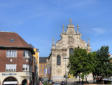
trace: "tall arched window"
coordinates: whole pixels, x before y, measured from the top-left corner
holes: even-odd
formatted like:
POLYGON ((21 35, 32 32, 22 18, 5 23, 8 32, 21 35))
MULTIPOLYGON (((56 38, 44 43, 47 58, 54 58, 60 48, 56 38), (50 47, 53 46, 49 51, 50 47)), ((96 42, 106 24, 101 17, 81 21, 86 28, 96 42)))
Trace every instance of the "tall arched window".
POLYGON ((61 56, 59 54, 57 57, 57 65, 61 65, 61 56))
POLYGON ((69 56, 73 54, 73 48, 69 48, 69 56))

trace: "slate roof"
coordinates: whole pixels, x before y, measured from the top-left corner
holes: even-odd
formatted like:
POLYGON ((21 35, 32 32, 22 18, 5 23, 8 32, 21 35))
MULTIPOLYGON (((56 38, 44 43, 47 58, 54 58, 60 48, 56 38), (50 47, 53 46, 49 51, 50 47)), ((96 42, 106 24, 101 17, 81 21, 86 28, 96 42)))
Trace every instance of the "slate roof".
POLYGON ((47 61, 48 57, 39 57, 39 63, 47 63, 47 61))

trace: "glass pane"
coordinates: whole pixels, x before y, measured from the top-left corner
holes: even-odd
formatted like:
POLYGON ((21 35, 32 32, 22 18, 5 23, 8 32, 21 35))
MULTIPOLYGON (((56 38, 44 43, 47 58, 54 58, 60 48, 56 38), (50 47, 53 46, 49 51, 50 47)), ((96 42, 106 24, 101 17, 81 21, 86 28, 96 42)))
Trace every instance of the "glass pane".
POLYGON ((61 58, 58 54, 57 59, 57 65, 60 65, 61 63, 61 58))
POLYGON ((69 56, 73 54, 73 48, 70 48, 69 51, 69 56))

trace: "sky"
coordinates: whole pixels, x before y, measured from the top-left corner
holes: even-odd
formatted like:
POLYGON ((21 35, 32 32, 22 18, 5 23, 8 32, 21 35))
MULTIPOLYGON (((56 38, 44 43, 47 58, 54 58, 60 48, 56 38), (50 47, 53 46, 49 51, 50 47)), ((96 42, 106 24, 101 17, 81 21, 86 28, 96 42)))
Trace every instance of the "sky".
POLYGON ((86 41, 87 42, 89 38, 90 40, 90 44, 93 52, 94 51, 98 50, 101 46, 109 46, 110 48, 110 52, 112 55, 112 28, 111 30, 112 24, 112 4, 111 6, 112 0, 0 0, 0 31, 4 31, 15 32, 19 34, 22 38, 30 44, 32 44, 35 48, 39 49, 41 58, 42 57, 48 57, 51 51, 52 40, 54 37, 55 41, 56 41, 60 39, 60 35, 62 32, 62 27, 64 23, 65 27, 69 24, 69 19, 72 19, 72 23, 76 26, 78 23, 80 27, 79 31, 82 33, 82 39, 86 41))

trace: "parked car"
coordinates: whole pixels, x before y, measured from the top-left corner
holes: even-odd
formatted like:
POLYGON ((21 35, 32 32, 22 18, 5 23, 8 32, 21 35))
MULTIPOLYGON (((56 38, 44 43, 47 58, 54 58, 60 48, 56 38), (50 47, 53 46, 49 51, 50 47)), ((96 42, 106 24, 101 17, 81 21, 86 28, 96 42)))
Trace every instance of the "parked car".
POLYGON ((48 80, 48 83, 51 84, 52 84, 53 81, 52 80, 48 80))
POLYGON ((58 82, 54 82, 54 84, 52 85, 62 85, 58 82))
POLYGON ((63 81, 62 80, 61 85, 65 85, 65 82, 63 81))

